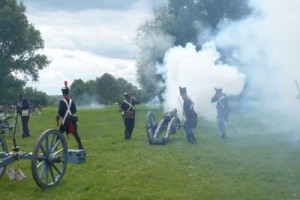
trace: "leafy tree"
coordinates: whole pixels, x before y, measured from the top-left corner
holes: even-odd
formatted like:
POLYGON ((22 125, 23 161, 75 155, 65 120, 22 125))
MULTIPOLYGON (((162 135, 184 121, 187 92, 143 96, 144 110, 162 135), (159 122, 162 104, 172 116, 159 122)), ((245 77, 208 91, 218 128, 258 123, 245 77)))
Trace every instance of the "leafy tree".
MULTIPOLYGON (((168 17, 167 21, 172 26, 161 26, 162 29, 167 33, 177 38, 174 45, 177 46, 179 45, 184 46, 189 42, 190 42, 201 47, 197 40, 199 34, 204 30, 208 28, 212 30, 212 32, 217 31, 217 27, 220 22, 227 20, 236 20, 242 18, 250 13, 250 9, 248 6, 248 0, 184 0, 169 0, 168 9, 168 17)), ((161 18, 159 19, 165 21, 165 19, 161 18)))
POLYGON ((124 79, 122 78, 118 78, 116 81, 117 85, 119 89, 117 89, 121 92, 118 95, 118 102, 122 101, 124 98, 123 94, 126 92, 128 92, 132 93, 132 92, 137 90, 137 87, 132 85, 132 84, 128 82, 124 79))
POLYGON ((39 105, 47 105, 48 103, 48 98, 46 93, 40 91, 36 91, 38 90, 31 88, 33 87, 26 87, 24 91, 26 98, 29 102, 31 104, 36 106, 39 105))
POLYGON ((54 106, 58 106, 59 102, 59 101, 62 97, 62 95, 51 95, 47 96, 47 99, 48 105, 54 106))
POLYGON ((92 88, 86 83, 82 80, 80 79, 76 79, 78 80, 74 80, 70 87, 70 94, 73 100, 79 105, 88 105, 93 102, 94 96, 93 98, 92 92, 92 88))
POLYGON ((136 58, 137 64, 137 68, 138 80, 147 94, 153 97, 159 95, 164 92, 164 78, 160 71, 156 69, 157 63, 162 63, 165 52, 171 47, 181 45, 179 46, 184 46, 189 42, 193 43, 199 50, 202 44, 197 40, 200 33, 209 28, 213 32, 217 32, 219 23, 226 20, 237 20, 249 14, 250 10, 248 6, 248 0, 168 0, 168 7, 161 7, 153 12, 155 18, 146 20, 138 29, 136 36, 136 44, 138 45, 139 51, 136 58))
POLYGON ((118 98, 117 97, 120 92, 115 78, 111 75, 107 73, 104 73, 100 78, 96 78, 96 83, 95 87, 96 91, 96 94, 98 98, 98 102, 103 104, 108 105, 117 102, 118 98))
POLYGON ((19 94, 23 91, 23 87, 25 86, 25 82, 21 80, 15 79, 12 75, 8 75, 1 80, 0 87, 4 88, 2 91, 0 88, 0 103, 3 104, 15 104, 17 103, 19 94))
POLYGON ((11 96, 7 96, 7 91, 11 90, 11 88, 15 88, 20 91, 25 84, 25 82, 28 78, 32 78, 33 81, 38 81, 38 71, 46 67, 50 62, 45 55, 37 53, 39 50, 44 48, 44 44, 39 31, 35 29, 33 25, 29 23, 25 14, 25 7, 21 2, 14 0, 0 0, 0 77, 1 81, 0 88, 0 97, 1 101, 8 101, 11 96), (18 79, 16 75, 24 80, 18 79))
POLYGON ((122 102, 124 99, 124 93, 127 92, 131 93, 132 96, 136 98, 141 102, 146 102, 148 100, 146 95, 144 94, 144 90, 140 90, 135 86, 128 82, 124 79, 122 78, 118 78, 117 80, 117 84, 119 88, 120 94, 118 96, 118 103, 122 102))
POLYGON ((143 91, 139 90, 138 89, 138 88, 125 80, 126 79, 120 78, 117 79, 111 75, 107 73, 104 73, 100 78, 96 78, 96 80, 94 81, 90 81, 86 83, 91 88, 93 88, 93 92, 92 92, 97 98, 98 103, 106 105, 110 105, 115 103, 119 103, 124 100, 124 95, 122 95, 126 92, 129 92, 139 99, 140 101, 144 100, 140 97, 143 97, 143 91))

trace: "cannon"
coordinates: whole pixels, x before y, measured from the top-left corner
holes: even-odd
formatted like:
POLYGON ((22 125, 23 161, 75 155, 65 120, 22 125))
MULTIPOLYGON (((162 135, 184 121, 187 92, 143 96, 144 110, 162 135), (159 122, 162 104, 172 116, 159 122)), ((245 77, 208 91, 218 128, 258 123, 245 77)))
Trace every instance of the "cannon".
MULTIPOLYGON (((31 160, 31 170, 33 178, 36 184, 42 189, 46 189, 59 184, 65 174, 68 162, 77 164, 84 163, 86 158, 86 154, 84 150, 68 149, 67 142, 63 134, 57 130, 53 129, 48 129, 41 133, 36 142, 34 146, 33 152, 21 152, 16 142, 16 134, 17 116, 14 124, 13 145, 12 152, 9 152, 5 138, 5 134, 0 134, 0 179, 6 171, 12 181, 15 178, 22 178, 24 176, 20 170, 15 171, 8 166, 14 162, 22 159, 26 159, 31 160)), ((1 131, 4 127, 0 125, 1 131)))
POLYGON ((154 114, 150 111, 147 112, 146 118, 145 129, 146 127, 147 138, 150 145, 155 144, 160 144, 164 145, 165 144, 169 141, 171 134, 175 134, 180 127, 181 127, 180 122, 180 121, 177 117, 177 110, 175 109, 170 112, 166 113, 161 121, 157 124, 155 118, 154 114))

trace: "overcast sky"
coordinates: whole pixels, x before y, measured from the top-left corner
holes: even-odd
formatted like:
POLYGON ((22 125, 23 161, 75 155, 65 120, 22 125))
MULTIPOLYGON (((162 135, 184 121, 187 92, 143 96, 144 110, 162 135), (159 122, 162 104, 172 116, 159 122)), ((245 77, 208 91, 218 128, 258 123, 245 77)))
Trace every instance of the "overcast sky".
POLYGON ((87 0, 53 0, 49 1, 27 0, 22 0, 26 8, 26 14, 29 21, 40 31, 45 44, 45 48, 43 52, 51 60, 51 64, 45 69, 40 71, 40 77, 39 82, 33 82, 29 81, 27 85, 47 93, 48 95, 61 94, 60 90, 65 79, 71 84, 76 79, 81 79, 84 81, 93 80, 97 77, 101 77, 104 73, 108 73, 112 75, 116 78, 122 77, 133 84, 138 86, 136 79, 136 68, 134 59, 136 48, 133 42, 138 26, 151 16, 153 8, 162 6, 166 4, 168 0, 87 0))

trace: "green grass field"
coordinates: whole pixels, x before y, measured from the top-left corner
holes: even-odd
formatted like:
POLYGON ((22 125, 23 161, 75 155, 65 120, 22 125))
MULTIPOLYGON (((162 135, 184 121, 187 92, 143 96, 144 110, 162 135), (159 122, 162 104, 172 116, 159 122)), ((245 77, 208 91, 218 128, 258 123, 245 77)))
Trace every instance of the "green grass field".
MULTIPOLYGON (((0 180, 0 190, 1 200, 11 199, 38 199, 42 200, 55 199, 140 199, 186 200, 191 199, 216 199, 269 200, 300 199, 300 146, 299 135, 296 140, 289 139, 289 135, 297 135, 298 129, 293 132, 272 131, 262 124, 259 119, 260 115, 244 115, 232 111, 228 128, 228 139, 221 139, 217 132, 216 124, 200 118, 195 134, 198 144, 192 145, 187 143, 183 129, 172 135, 170 142, 165 145, 148 145, 145 128, 145 117, 148 110, 145 105, 137 105, 137 113, 136 126, 131 140, 124 140, 123 123, 117 107, 91 109, 85 108, 78 108, 79 124, 79 131, 87 156, 86 164, 68 164, 66 173, 59 185, 49 189, 43 190, 36 185, 31 174, 30 160, 20 160, 19 166, 27 177, 21 181, 10 181, 5 173, 0 180)), ((31 152, 38 137, 44 130, 51 128, 57 128, 55 122, 56 108, 44 108, 41 115, 33 115, 30 120, 30 138, 22 139, 20 122, 17 138, 17 143, 22 152, 31 152)), ((78 147, 72 135, 67 139, 69 149, 78 147)), ((12 135, 6 135, 6 141, 10 150, 12 146, 12 135)), ((159 121, 162 115, 161 110, 152 110, 159 121)), ((14 167, 18 168, 18 162, 13 162, 14 167)))

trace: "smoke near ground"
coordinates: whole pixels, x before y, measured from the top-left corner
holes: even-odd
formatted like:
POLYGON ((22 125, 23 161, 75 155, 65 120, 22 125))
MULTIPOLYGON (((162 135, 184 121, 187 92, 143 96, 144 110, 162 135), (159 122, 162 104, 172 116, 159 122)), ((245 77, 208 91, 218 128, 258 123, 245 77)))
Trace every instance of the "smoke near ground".
POLYGON ((285 1, 279 0, 251 0, 250 5, 253 9, 253 14, 247 18, 240 21, 234 22, 227 21, 219 25, 219 32, 215 35, 209 35, 209 30, 205 32, 207 34, 199 36, 199 41, 204 42, 201 50, 197 52, 193 44, 187 44, 186 47, 174 47, 166 52, 163 66, 157 66, 158 70, 165 69, 166 85, 167 87, 165 95, 166 101, 165 105, 166 109, 174 108, 181 109, 177 98, 179 95, 178 86, 186 86, 189 96, 195 101, 195 108, 201 116, 210 120, 215 118, 215 105, 210 103, 210 99, 214 93, 214 87, 221 87, 227 95, 239 95, 243 90, 245 94, 243 97, 244 105, 250 105, 259 110, 271 113, 280 113, 279 118, 286 119, 287 123, 283 121, 282 125, 291 123, 300 124, 297 121, 300 111, 300 101, 295 98, 298 93, 295 83, 295 79, 300 82, 300 63, 299 59, 300 45, 300 14, 298 10, 300 7, 300 1, 296 0, 285 1))

